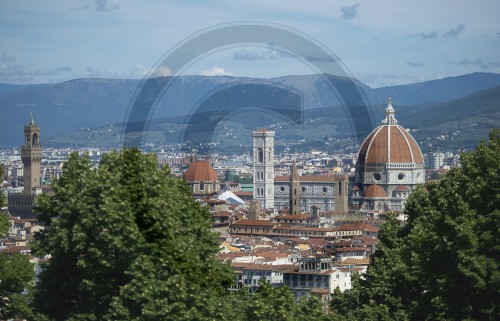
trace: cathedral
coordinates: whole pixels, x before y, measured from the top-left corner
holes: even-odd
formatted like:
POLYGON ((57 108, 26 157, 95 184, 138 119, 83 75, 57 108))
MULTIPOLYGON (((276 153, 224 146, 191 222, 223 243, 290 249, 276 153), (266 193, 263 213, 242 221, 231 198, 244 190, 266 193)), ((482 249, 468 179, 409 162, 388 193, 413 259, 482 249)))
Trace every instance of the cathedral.
POLYGON ((390 97, 385 112, 385 118, 379 126, 372 131, 364 141, 359 151, 354 182, 351 191, 351 208, 359 210, 372 210, 381 212, 394 211, 403 211, 405 201, 416 186, 425 182, 425 172, 423 155, 416 141, 402 126, 398 124, 390 97))
POLYGON ((404 205, 407 198, 417 185, 425 183, 424 159, 418 144, 408 131, 398 124, 390 97, 382 124, 373 130, 364 141, 359 151, 355 174, 348 184, 346 175, 299 176, 295 164, 292 168, 290 176, 274 176, 274 130, 260 129, 253 132, 254 199, 260 203, 263 208, 280 210, 288 207, 291 214, 310 212, 313 207, 323 212, 335 211, 339 213, 373 211, 383 212, 392 211, 400 212, 404 210, 404 205))

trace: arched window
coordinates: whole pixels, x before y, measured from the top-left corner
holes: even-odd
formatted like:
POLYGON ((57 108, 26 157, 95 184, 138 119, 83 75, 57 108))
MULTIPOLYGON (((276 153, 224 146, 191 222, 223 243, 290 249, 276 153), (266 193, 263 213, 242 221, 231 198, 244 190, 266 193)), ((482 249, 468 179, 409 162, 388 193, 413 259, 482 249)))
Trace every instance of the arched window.
POLYGON ((258 148, 258 162, 262 163, 263 161, 263 150, 262 148, 258 148))
POLYGON ((38 136, 35 132, 33 135, 33 139, 32 140, 33 146, 39 145, 38 144, 38 136))
POLYGON ((204 182, 200 182, 200 188, 199 186, 200 191, 203 191, 205 188, 205 183, 204 182))

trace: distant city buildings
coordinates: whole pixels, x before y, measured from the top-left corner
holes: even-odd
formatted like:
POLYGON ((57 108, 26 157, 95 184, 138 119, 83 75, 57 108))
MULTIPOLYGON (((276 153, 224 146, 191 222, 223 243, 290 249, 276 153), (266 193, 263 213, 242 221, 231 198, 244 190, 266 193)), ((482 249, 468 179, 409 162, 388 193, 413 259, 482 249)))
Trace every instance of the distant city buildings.
MULTIPOLYGON (((351 273, 363 273, 368 267, 369 257, 377 248, 379 226, 383 223, 388 211, 396 211, 404 220, 404 203, 415 187, 424 183, 426 178, 436 179, 450 167, 459 166, 459 156, 448 152, 429 153, 424 157, 412 136, 397 123, 393 106, 389 100, 384 120, 365 140, 357 153, 330 154, 317 150, 309 153, 275 154, 275 130, 259 129, 252 133, 253 142, 251 154, 235 155, 212 154, 210 158, 164 149, 157 150, 158 166, 170 166, 172 174, 184 179, 189 186, 194 199, 211 213, 212 231, 220 233, 221 249, 217 259, 231 263, 235 273, 234 289, 247 286, 251 292, 257 291, 261 279, 275 287, 288 286, 297 298, 307 295, 317 296, 325 307, 336 287, 342 291, 351 288, 351 273)), ((2 191, 8 191, 8 209, 12 226, 7 237, 0 243, 0 251, 30 254, 29 243, 36 231, 43 229, 31 209, 37 193, 50 190, 52 182, 62 175, 64 163, 72 149, 42 149, 40 143, 40 129, 32 118, 24 130, 24 142, 20 149, 0 149, 0 161, 5 164, 2 191)), ((96 148, 77 149, 80 155, 87 154, 96 167, 105 150, 96 148)))

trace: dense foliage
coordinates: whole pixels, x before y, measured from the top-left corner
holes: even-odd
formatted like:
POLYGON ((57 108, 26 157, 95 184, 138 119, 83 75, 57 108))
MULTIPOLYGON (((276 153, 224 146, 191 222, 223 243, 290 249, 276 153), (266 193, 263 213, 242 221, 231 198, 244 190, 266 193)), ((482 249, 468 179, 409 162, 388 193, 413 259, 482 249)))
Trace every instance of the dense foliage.
MULTIPOLYGON (((5 196, 2 189, 1 191, 0 189, 0 208, 4 207, 5 205, 5 196)), ((0 185, 4 184, 3 183, 3 178, 4 168, 3 164, 0 164, 0 185)))
POLYGON ((500 276, 499 262, 500 254, 500 130, 492 130, 488 144, 483 143, 472 153, 462 155, 462 168, 452 170, 439 181, 430 183, 414 192, 406 204, 409 220, 405 226, 400 226, 394 217, 390 217, 379 233, 380 240, 379 249, 371 258, 371 264, 366 275, 357 281, 354 289, 334 296, 332 306, 337 316, 348 319, 389 320, 499 320, 500 276))
POLYGON ((16 253, 12 254, 2 253, 0 257, 0 319, 4 319, 32 318, 32 311, 29 305, 32 297, 32 290, 34 283, 34 271, 33 266, 26 255, 16 253))
POLYGON ((54 196, 42 195, 37 202, 37 209, 48 228, 36 237, 35 251, 38 255, 51 254, 51 259, 40 276, 35 297, 35 306, 38 311, 55 320, 82 319, 91 320, 113 319, 118 320, 186 320, 218 319, 223 310, 221 304, 232 278, 229 267, 215 261, 215 254, 218 250, 217 235, 210 232, 209 213, 192 200, 190 192, 183 180, 171 178, 168 170, 158 168, 154 155, 143 155, 136 149, 129 149, 104 155, 98 169, 93 168, 88 158, 73 154, 65 164, 63 177, 54 183, 54 196))
MULTIPOLYGON (((34 278, 34 269, 27 256, 16 253, 15 254, 1 253, 0 256, 0 319, 21 318, 28 318, 33 317, 29 305, 31 297, 34 278)), ((0 240, 7 236, 10 227, 10 223, 5 213, 0 210, 0 240)), ((0 208, 6 205, 3 191, 0 191, 0 208)), ((3 174, 3 165, 0 163, 0 174, 3 174)))

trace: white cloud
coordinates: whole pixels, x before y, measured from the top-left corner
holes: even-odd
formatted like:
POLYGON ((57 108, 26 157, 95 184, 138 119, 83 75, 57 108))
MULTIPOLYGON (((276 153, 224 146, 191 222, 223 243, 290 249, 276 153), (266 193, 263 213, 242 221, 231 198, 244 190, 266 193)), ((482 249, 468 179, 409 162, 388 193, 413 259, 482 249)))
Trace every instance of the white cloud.
POLYGON ((224 70, 222 67, 213 66, 210 70, 202 70, 200 73, 200 75, 207 76, 234 76, 234 74, 232 72, 224 70))
POLYGON ((238 50, 233 53, 233 59, 244 60, 275 60, 281 58, 289 58, 289 55, 283 53, 279 51, 271 49, 249 49, 243 48, 238 50))
POLYGON ((17 83, 41 83, 50 81, 57 78, 71 76, 73 71, 71 67, 67 66, 60 66, 52 67, 44 65, 23 64, 17 63, 15 55, 9 51, 3 50, 0 54, 0 82, 17 83))
POLYGON ((473 60, 468 58, 463 58, 462 60, 458 61, 449 61, 448 64, 463 65, 474 65, 479 66, 483 69, 498 68, 500 67, 500 62, 489 62, 485 61, 481 58, 477 58, 473 60))
POLYGON ((172 70, 169 68, 165 66, 159 66, 159 67, 154 70, 154 71, 151 75, 151 77, 162 77, 171 76, 172 74, 172 70))

